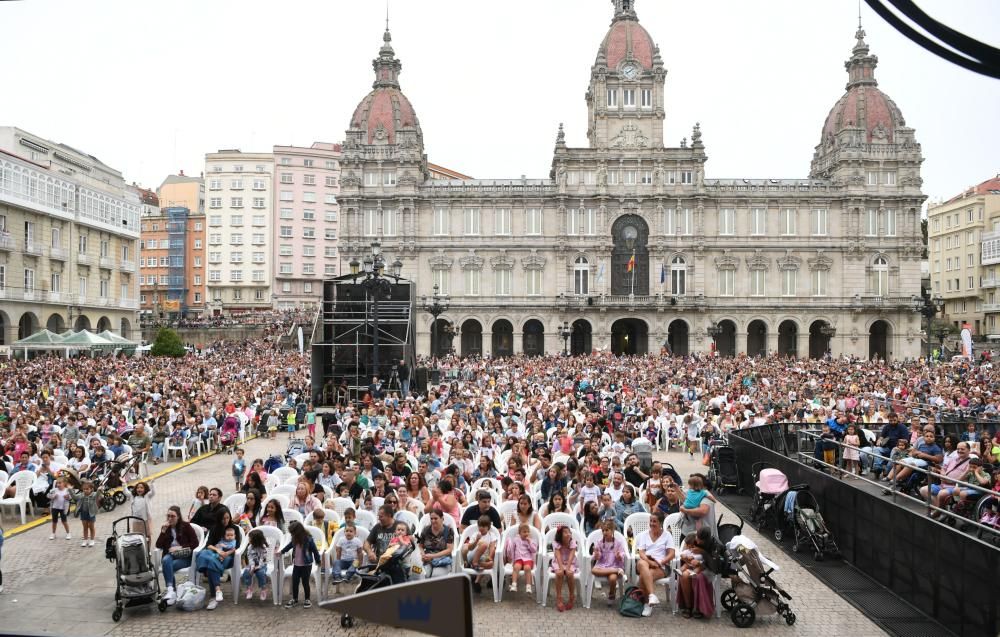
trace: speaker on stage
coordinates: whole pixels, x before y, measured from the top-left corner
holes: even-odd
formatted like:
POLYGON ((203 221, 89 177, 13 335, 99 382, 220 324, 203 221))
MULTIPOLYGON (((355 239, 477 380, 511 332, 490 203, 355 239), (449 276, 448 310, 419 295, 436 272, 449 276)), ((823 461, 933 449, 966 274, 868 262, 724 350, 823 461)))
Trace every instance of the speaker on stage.
POLYGON ((414 383, 410 390, 421 394, 426 393, 428 380, 428 369, 425 367, 418 367, 415 371, 414 383))

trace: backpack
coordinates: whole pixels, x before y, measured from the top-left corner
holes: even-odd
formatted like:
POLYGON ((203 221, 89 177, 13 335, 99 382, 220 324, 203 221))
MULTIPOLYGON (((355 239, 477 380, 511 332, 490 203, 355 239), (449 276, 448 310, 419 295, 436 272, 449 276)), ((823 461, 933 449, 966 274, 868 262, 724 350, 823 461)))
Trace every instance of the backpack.
POLYGON ((643 609, 646 603, 647 599, 646 595, 636 586, 630 586, 624 592, 620 599, 618 611, 621 616, 628 617, 641 617, 643 609))

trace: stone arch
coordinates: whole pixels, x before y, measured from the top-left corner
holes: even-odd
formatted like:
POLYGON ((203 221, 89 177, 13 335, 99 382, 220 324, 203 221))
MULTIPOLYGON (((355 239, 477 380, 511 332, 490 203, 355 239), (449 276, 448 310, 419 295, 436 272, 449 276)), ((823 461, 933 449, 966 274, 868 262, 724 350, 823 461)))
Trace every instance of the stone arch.
POLYGON ((89 317, 84 314, 81 314, 75 319, 73 329, 74 331, 87 330, 91 330, 91 325, 89 317))
POLYGON ((111 322, 109 318, 105 316, 101 316, 97 323, 96 332, 100 333, 111 329, 111 322))
POLYGON ((452 340, 453 334, 449 332, 453 325, 450 320, 439 316, 430 326, 431 334, 431 355, 435 357, 441 357, 447 355, 452 347, 452 340))
POLYGON ((798 343, 799 327, 797 322, 792 319, 785 319, 779 323, 778 330, 778 353, 783 356, 787 356, 798 357, 798 343))
POLYGON ((21 316, 18 322, 18 339, 23 339, 39 331, 39 321, 36 315, 31 312, 24 312, 21 316))
POLYGON ((746 351, 747 355, 753 357, 767 355, 767 342, 769 327, 766 321, 762 319, 753 319, 747 325, 747 340, 746 351))
POLYGON ((735 320, 728 318, 717 321, 717 326, 721 328, 721 332, 715 339, 716 350, 721 357, 734 357, 737 352, 736 342, 737 324, 735 320))
POLYGON ((667 344, 671 353, 680 356, 688 355, 690 347, 689 343, 690 339, 690 327, 687 321, 681 318, 678 318, 671 321, 668 326, 667 337, 667 344))
POLYGON ((473 318, 469 318, 462 322, 460 329, 461 339, 461 357, 481 356, 483 352, 482 347, 482 342, 483 332, 482 323, 477 319, 473 318))
POLYGON ((513 325, 511 321, 505 318, 498 318, 491 324, 491 352, 493 357, 501 357, 512 356, 514 353, 514 342, 513 325))
POLYGON ((592 340, 593 326, 587 319, 579 318, 574 321, 571 325, 570 348, 570 352, 573 356, 588 354, 592 352, 592 340))
POLYGON ((611 328, 611 348, 613 353, 617 355, 638 355, 645 354, 648 350, 649 327, 645 320, 635 317, 624 317, 613 321, 611 328))
POLYGON ((825 328, 833 326, 830 321, 823 319, 816 319, 810 323, 809 330, 809 358, 816 359, 822 359, 830 349, 830 345, 831 337, 823 333, 825 328))
POLYGON ((61 334, 67 330, 65 320, 60 313, 53 313, 47 320, 46 327, 49 331, 57 334, 61 334))
POLYGON ((611 238, 613 243, 611 259, 611 295, 649 295, 649 224, 641 215, 629 212, 621 215, 613 223, 611 229, 611 238), (634 271, 628 271, 628 265, 634 255, 634 271))
POLYGON ((120 335, 124 338, 131 340, 132 336, 132 330, 131 323, 128 318, 122 317, 120 320, 120 335))
POLYGON ((525 355, 532 356, 539 356, 544 355, 545 351, 544 342, 545 331, 544 324, 539 319, 531 318, 524 322, 521 328, 522 334, 522 351, 525 355))
POLYGON ((13 328, 11 321, 7 313, 1 310, 0 311, 0 345, 8 345, 8 336, 12 336, 13 328))
POLYGON ((893 353, 892 343, 894 328, 889 320, 882 318, 878 318, 870 323, 868 328, 869 338, 869 359, 877 357, 883 360, 889 360, 893 353))

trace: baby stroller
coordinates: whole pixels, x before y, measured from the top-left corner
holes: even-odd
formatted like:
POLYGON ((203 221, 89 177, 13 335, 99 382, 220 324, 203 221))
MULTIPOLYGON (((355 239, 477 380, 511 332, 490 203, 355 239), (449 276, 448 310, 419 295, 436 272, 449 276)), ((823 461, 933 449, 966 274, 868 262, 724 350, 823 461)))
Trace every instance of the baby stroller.
POLYGON ((710 461, 708 477, 709 482, 714 490, 721 495, 727 488, 740 492, 739 476, 737 468, 735 451, 725 443, 720 442, 713 445, 710 452, 710 461))
POLYGON ((631 446, 632 453, 636 455, 639 461, 640 468, 643 472, 648 474, 653 464, 653 446, 651 442, 644 437, 637 437, 632 441, 631 446))
POLYGON ((220 448, 230 454, 234 452, 239 431, 239 424, 238 420, 234 415, 226 417, 220 430, 219 438, 220 448))
POLYGON ((264 468, 265 472, 269 474, 284 466, 284 462, 280 456, 276 454, 271 454, 268 458, 264 463, 264 468))
POLYGON ((141 462, 141 456, 122 456, 121 458, 105 462, 98 469, 98 476, 95 480, 95 489, 103 510, 107 512, 113 511, 116 506, 125 503, 127 499, 124 489, 130 476, 137 476, 141 462))
POLYGON ((778 613, 790 627, 795 623, 796 617, 785 600, 792 600, 791 596, 774 582, 771 575, 777 567, 762 557, 753 542, 741 536, 737 536, 727 545, 727 553, 736 572, 733 578, 733 587, 722 594, 722 604, 730 613, 730 617, 736 627, 745 628, 752 626, 758 616, 768 615, 778 613))
MULTIPOLYGON (((416 548, 412 542, 404 546, 399 544, 389 549, 397 548, 392 554, 387 556, 388 552, 384 553, 378 564, 370 564, 359 567, 357 571, 360 581, 355 591, 356 594, 404 583, 408 580, 407 560, 416 548)), ((350 628, 354 626, 354 619, 351 615, 344 613, 341 618, 341 627, 350 628)))
POLYGON ((976 518, 981 524, 993 530, 992 537, 987 538, 986 535, 990 532, 980 528, 977 531, 977 537, 981 539, 988 539, 998 546, 1000 546, 1000 496, 994 493, 981 499, 976 507, 976 518))
POLYGON ((789 489, 787 477, 779 470, 765 467, 763 463, 755 463, 752 467, 752 478, 754 482, 754 492, 749 512, 751 521, 758 524, 762 530, 766 527, 769 521, 775 524, 775 539, 781 541, 781 519, 779 513, 784 495, 789 489))
POLYGON ((835 541, 820 513, 818 503, 815 497, 807 487, 795 487, 786 494, 783 506, 786 520, 791 524, 794 538, 792 548, 792 552, 798 552, 804 547, 811 547, 814 552, 814 556, 817 561, 822 560, 827 554, 836 557, 840 554, 835 541))
POLYGON ((140 518, 125 516, 114 521, 112 527, 113 532, 106 545, 106 557, 116 564, 116 575, 115 608, 112 614, 113 621, 120 621, 124 608, 150 604, 156 604, 160 612, 164 612, 167 607, 166 601, 162 599, 157 573, 152 561, 144 532, 132 532, 131 527, 131 520, 142 522, 140 518), (124 526, 124 532, 120 532, 120 526, 124 526))
POLYGON ((307 447, 303 439, 294 438, 290 440, 286 449, 286 458, 292 458, 307 451, 307 447))

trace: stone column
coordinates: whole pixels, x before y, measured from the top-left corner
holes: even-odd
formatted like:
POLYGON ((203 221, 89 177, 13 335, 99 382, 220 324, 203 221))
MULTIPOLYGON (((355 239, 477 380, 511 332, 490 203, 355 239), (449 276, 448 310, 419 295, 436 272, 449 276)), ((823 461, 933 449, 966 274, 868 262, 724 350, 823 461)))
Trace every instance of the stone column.
POLYGON ((809 356, 809 338, 808 325, 803 330, 801 327, 797 334, 797 357, 801 359, 807 359, 809 356))
POLYGON ((492 354, 492 332, 483 330, 482 335, 482 356, 484 357, 492 354))
POLYGON ((748 332, 744 331, 735 331, 735 354, 738 355, 747 352, 748 339, 748 332))
POLYGON ((767 347, 767 354, 776 353, 778 350, 778 346, 779 334, 777 330, 768 330, 766 339, 767 347))
POLYGON ((515 355, 523 353, 523 331, 513 331, 513 352, 515 355))

